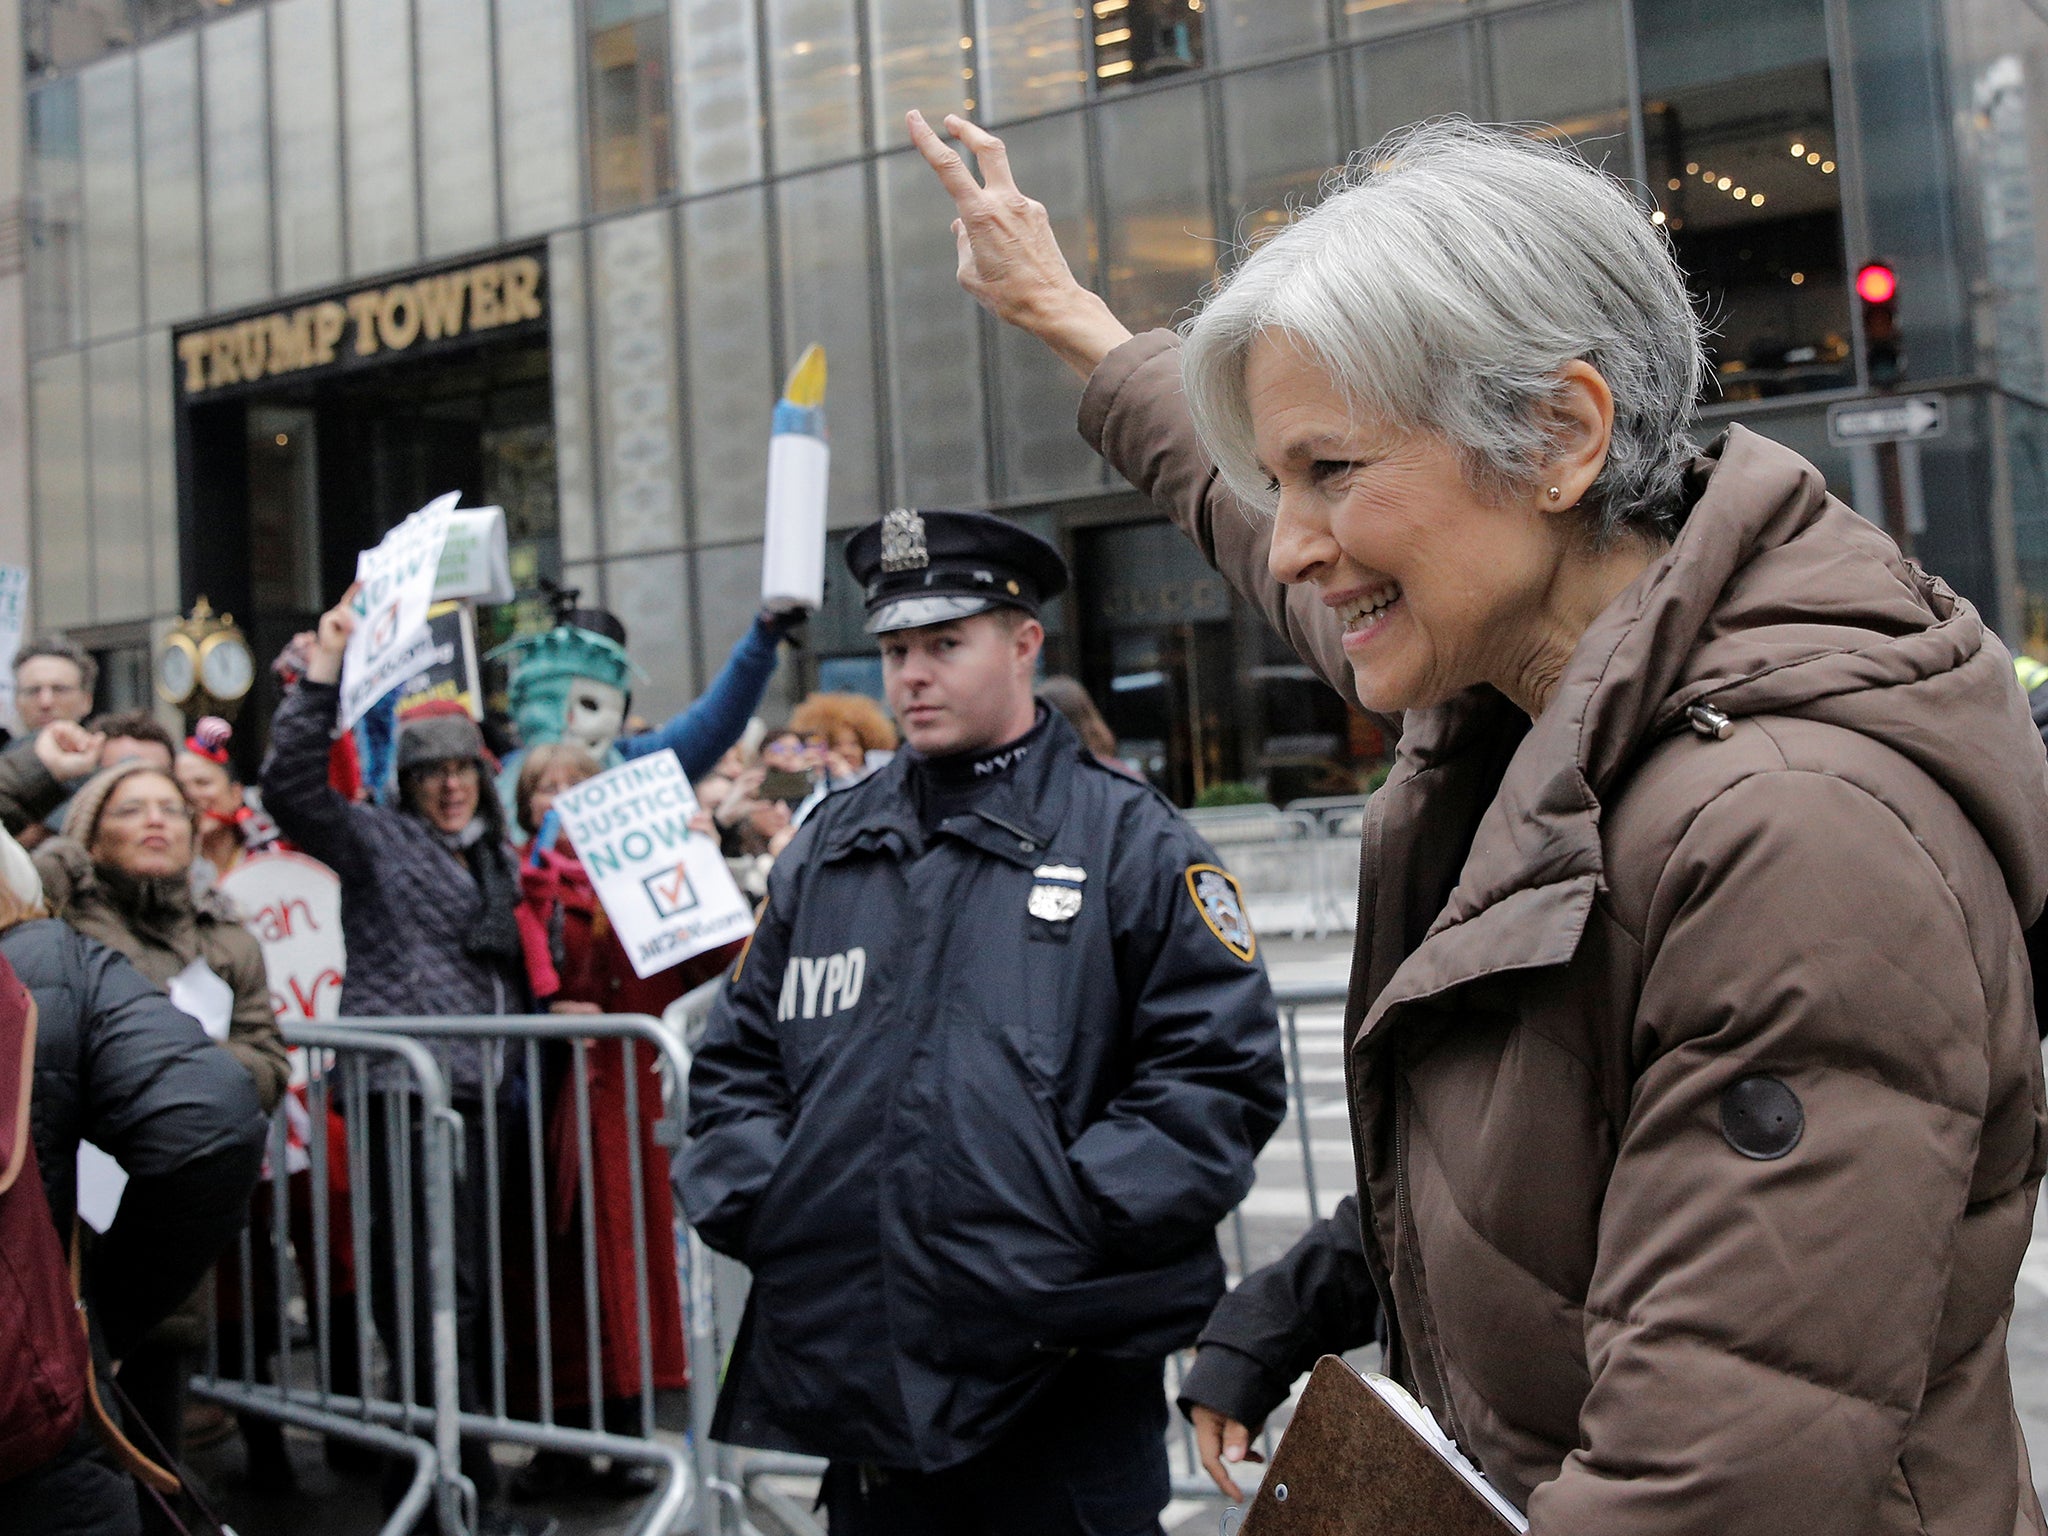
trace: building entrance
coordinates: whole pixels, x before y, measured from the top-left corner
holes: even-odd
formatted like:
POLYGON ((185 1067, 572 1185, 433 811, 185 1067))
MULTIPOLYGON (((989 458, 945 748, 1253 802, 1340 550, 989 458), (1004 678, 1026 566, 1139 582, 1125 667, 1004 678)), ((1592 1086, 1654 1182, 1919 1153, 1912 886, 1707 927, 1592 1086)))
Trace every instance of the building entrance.
MULTIPOLYGON (((296 633, 311 626, 351 580, 357 554, 435 495, 458 489, 464 505, 500 505, 506 509, 514 579, 522 589, 560 574, 560 557, 549 350, 543 323, 483 336, 460 348, 388 352, 373 365, 289 373, 187 401, 180 425, 183 564, 190 598, 201 593, 243 625, 259 661, 267 661, 296 633)), ((267 670, 245 706, 243 738, 254 752, 278 698, 267 670)), ((486 647, 510 635, 518 613, 510 607, 479 613, 479 641, 486 647)))

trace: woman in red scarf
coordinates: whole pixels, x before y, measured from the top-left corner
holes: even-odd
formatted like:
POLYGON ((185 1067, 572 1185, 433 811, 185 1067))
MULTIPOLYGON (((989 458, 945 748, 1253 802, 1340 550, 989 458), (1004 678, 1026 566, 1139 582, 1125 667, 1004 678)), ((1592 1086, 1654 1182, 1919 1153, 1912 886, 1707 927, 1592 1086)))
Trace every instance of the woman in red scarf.
MULTIPOLYGON (((600 771, 595 758, 576 745, 556 743, 531 748, 522 763, 515 791, 516 821, 530 839, 521 857, 522 904, 517 911, 535 997, 559 1014, 638 1013, 653 1015, 723 969, 739 946, 730 946, 640 980, 607 920, 586 872, 566 840, 545 848, 536 836, 556 795, 600 771)), ((604 1421, 615 1433, 638 1434, 641 1383, 623 1051, 609 1041, 590 1044, 583 1054, 594 1156, 592 1176, 604 1421)), ((589 1406, 576 1102, 565 1049, 544 1073, 546 1209, 548 1213, 553 1382, 558 1422, 583 1422, 589 1406)), ((682 1388, 687 1376, 666 1153, 653 1140, 663 1103, 653 1047, 635 1044, 632 1076, 638 1095, 638 1126, 654 1387, 682 1388)), ((589 1476, 581 1458, 541 1453, 521 1481, 523 1492, 550 1493, 589 1476)), ((507 1243, 508 1295, 522 1291, 511 1271, 531 1266, 527 1244, 507 1243)), ((646 1470, 615 1465, 610 1477, 620 1493, 638 1492, 634 1479, 646 1470)), ((524 1231, 525 1210, 508 1213, 521 1223, 508 1231, 524 1231)), ((515 1393, 533 1391, 532 1382, 513 1382, 515 1393)))

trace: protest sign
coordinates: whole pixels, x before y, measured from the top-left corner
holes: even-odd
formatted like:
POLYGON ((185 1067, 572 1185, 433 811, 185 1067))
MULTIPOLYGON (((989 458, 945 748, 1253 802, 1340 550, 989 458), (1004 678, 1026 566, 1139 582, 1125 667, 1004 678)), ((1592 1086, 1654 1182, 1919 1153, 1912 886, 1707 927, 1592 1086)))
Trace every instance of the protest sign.
POLYGON ((451 511, 433 592, 434 600, 465 599, 488 604, 512 603, 516 595, 510 568, 505 515, 500 506, 451 511))
POLYGON ((0 719, 14 719, 14 689, 12 661, 19 646, 25 623, 29 575, 26 568, 0 565, 0 719))
POLYGON ((688 822, 698 803, 672 749, 628 762, 562 792, 553 803, 564 835, 573 846, 636 973, 643 979, 706 951, 748 935, 754 928, 750 907, 732 879, 715 839, 689 831, 688 822))
POLYGON ((220 878, 218 889, 228 897, 262 948, 274 1014, 280 1021, 329 1021, 338 1017, 345 958, 340 917, 340 882, 327 865, 302 854, 286 851, 251 855, 220 878))
POLYGON ((447 492, 391 530, 377 547, 359 554, 356 575, 358 589, 350 604, 357 621, 343 657, 339 722, 341 729, 351 728, 371 706, 431 659, 431 645, 424 631, 449 516, 461 493, 447 492))
POLYGON ((395 710, 400 721, 424 703, 446 701, 458 702, 473 718, 483 718, 483 696, 477 652, 473 612, 465 602, 438 602, 428 611, 427 628, 430 646, 428 663, 400 684, 395 710))

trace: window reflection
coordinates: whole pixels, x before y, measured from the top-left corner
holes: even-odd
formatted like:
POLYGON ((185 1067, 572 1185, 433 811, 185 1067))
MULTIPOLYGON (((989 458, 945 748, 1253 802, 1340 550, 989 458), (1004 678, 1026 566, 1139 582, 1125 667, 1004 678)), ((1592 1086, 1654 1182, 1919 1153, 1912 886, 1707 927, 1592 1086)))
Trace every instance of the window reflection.
POLYGON ((674 189, 668 65, 667 12, 665 0, 594 0, 589 9, 590 102, 593 204, 600 213, 641 206, 674 189))
POLYGON ((687 192, 709 191, 758 179, 762 171, 755 19, 751 7, 733 5, 730 0, 674 0, 677 112, 681 122, 681 182, 687 192))
POLYGON ((1232 65, 1275 54, 1292 52, 1324 43, 1328 37, 1327 0, 1206 0, 1205 11, 1218 64, 1232 65))
POLYGON ((1322 178, 1340 158, 1331 61, 1315 58, 1294 64, 1225 78, 1222 91, 1230 207, 1240 226, 1234 233, 1252 236, 1261 228, 1282 222, 1290 206, 1313 205, 1322 178))
POLYGON ((1460 13, 1469 10, 1469 0, 1344 0, 1343 9, 1345 32, 1352 37, 1368 36, 1394 28, 1411 26, 1419 22, 1460 13))
MULTIPOLYGON (((1013 326, 993 327, 997 428, 1008 495, 1051 495, 1098 488, 1103 482, 1103 465, 1073 428, 1082 388, 1075 375, 1046 348, 1013 326)), ((1004 128, 1003 137, 1016 178, 1046 207, 1054 233, 1070 266, 1092 287, 1098 259, 1097 231, 1089 210, 1083 127, 1079 114, 1062 114, 1004 128)))
POLYGON ((1628 159, 1627 42, 1619 0, 1593 0, 1579 5, 1512 12, 1494 17, 1487 24, 1493 83, 1492 116, 1500 122, 1545 124, 1570 141, 1595 165, 1610 159, 1623 168, 1628 159))
POLYGON ((774 141, 777 169, 788 171, 853 154, 861 148, 859 66, 850 0, 770 0, 768 7, 768 40, 774 114, 774 141))
POLYGON ((1354 52, 1354 86, 1359 125, 1358 143, 1370 145, 1397 128, 1432 116, 1455 113, 1481 117, 1473 84, 1471 28, 1461 25, 1422 31, 1354 52))
POLYGON ((1094 0, 1089 10, 1094 72, 1099 88, 1140 83, 1203 68, 1206 54, 1206 19, 1203 0, 1094 0))
POLYGON ((1109 215, 1108 298, 1112 309, 1136 330, 1168 324, 1211 277, 1215 255, 1200 90, 1183 89, 1131 98, 1103 108, 1101 115, 1102 172, 1109 215))
POLYGON ((1691 285, 1716 324, 1710 347, 1719 396, 1737 401, 1838 386, 1854 380, 1832 99, 1820 0, 1772 6, 1772 27, 1760 30, 1741 14, 1723 19, 1714 8, 1688 8, 1674 0, 1647 0, 1642 9, 1644 117, 1651 191, 1691 285))
POLYGON ((29 75, 66 69, 89 62, 135 41, 134 22, 128 0, 27 0, 22 9, 24 64, 29 75))
POLYGON ((28 247, 26 265, 29 308, 29 343, 32 351, 46 351, 76 342, 81 332, 80 132, 77 79, 56 81, 35 91, 29 99, 29 148, 25 218, 28 247))
MULTIPOLYGON (((751 188, 682 205, 681 236, 694 526, 698 539, 740 538, 760 529, 765 496, 766 436, 780 381, 771 377, 771 334, 763 193, 751 188)), ((828 409, 837 408, 832 386, 842 383, 839 358, 829 358, 828 409)))
POLYGON ((909 507, 983 502, 988 495, 982 425, 981 355, 975 305, 958 289, 950 200, 917 155, 899 152, 879 165, 896 485, 892 498, 909 507))
POLYGON ((979 108, 988 120, 1010 119, 1047 111, 1080 100, 1087 79, 1083 40, 1084 17, 1091 19, 1086 7, 1069 0, 976 0, 981 61, 979 108))
POLYGON ((863 169, 855 164, 785 181, 776 189, 781 251, 783 358, 794 359, 813 341, 822 345, 828 354, 827 420, 831 446, 828 516, 833 527, 869 522, 878 516, 876 379, 870 308, 876 284, 868 258, 868 209, 863 169))
POLYGON ((976 69, 972 35, 960 32, 962 10, 957 0, 871 0, 871 55, 875 86, 876 138, 883 143, 908 141, 903 119, 910 108, 919 108, 935 124, 945 112, 972 112, 976 106, 976 69))

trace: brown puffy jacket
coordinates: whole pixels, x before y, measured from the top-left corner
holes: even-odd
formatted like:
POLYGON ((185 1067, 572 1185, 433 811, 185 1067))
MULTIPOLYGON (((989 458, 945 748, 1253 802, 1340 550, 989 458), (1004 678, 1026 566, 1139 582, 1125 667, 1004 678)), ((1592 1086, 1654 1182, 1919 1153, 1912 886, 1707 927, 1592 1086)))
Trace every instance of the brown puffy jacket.
MULTIPOLYGON (((2048 894, 2048 767, 2005 652, 1965 602, 1911 565, 1789 450, 1735 427, 1692 470, 1690 515, 1673 547, 1594 621, 1534 724, 1487 688, 1405 717, 1398 761, 1367 820, 1346 1069, 1369 1255, 1396 1322, 1395 1368, 1545 1536, 1776 1532, 1995 1536, 2044 1529, 2012 1400, 2005 1334, 2044 1165, 2044 1092, 2022 933, 2048 894)), ((1310 592, 1287 593, 1265 570, 1267 528, 1222 491, 1188 424, 1172 337, 1157 332, 1124 345, 1098 369, 1082 405, 1083 435, 1164 508, 1348 699, 1352 692, 1333 621, 1310 592)))

